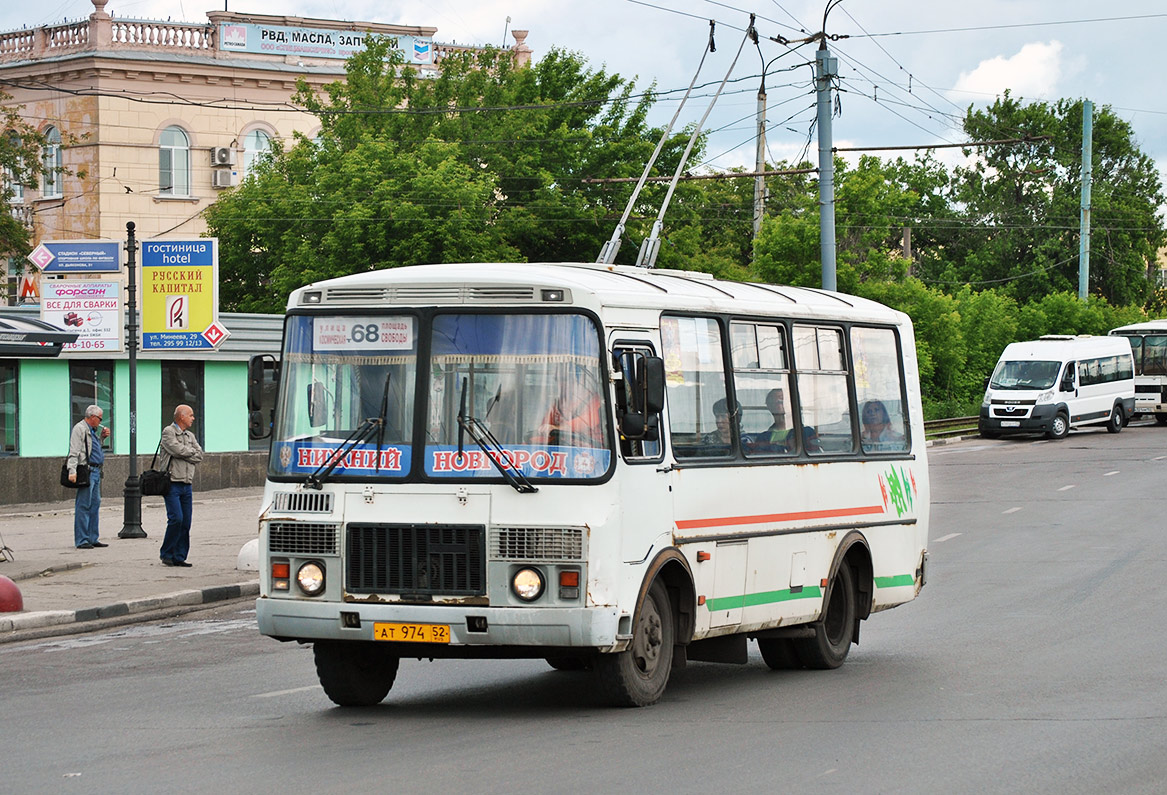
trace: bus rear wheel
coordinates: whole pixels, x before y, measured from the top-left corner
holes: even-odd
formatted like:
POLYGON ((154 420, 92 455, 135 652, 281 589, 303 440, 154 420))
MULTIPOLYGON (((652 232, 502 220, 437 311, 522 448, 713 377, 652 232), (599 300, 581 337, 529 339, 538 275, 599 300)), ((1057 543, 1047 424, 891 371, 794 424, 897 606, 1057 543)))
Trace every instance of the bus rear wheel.
POLYGON ((839 568, 832 583, 822 617, 813 626, 814 636, 810 638, 797 638, 793 640, 794 647, 802 664, 811 669, 834 669, 842 665, 846 658, 855 635, 855 626, 857 619, 857 590, 852 569, 844 562, 839 568))
POLYGON ((1117 405, 1112 408, 1112 411, 1107 423, 1106 428, 1109 433, 1119 433, 1126 424, 1123 409, 1117 405))
POLYGON ((757 643, 763 660, 771 670, 785 670, 798 669, 803 667, 792 639, 788 638, 758 638, 757 643))
POLYGON ((319 681, 328 698, 339 706, 372 706, 381 702, 393 686, 399 665, 399 658, 389 653, 388 649, 373 642, 345 641, 316 641, 313 646, 315 663, 319 681))
POLYGON ((593 667, 598 692, 605 701, 617 706, 639 707, 653 704, 661 698, 670 677, 675 639, 675 624, 672 606, 663 583, 657 579, 647 593, 635 622, 632 639, 628 648, 621 653, 596 655, 593 667))
POLYGON ((553 669, 563 672, 581 671, 588 670, 592 667, 591 658, 578 655, 565 655, 544 658, 545 660, 553 669))
POLYGON ((1163 413, 1158 413, 1154 415, 1156 420, 1157 424, 1162 425, 1167 425, 1167 414, 1163 413))

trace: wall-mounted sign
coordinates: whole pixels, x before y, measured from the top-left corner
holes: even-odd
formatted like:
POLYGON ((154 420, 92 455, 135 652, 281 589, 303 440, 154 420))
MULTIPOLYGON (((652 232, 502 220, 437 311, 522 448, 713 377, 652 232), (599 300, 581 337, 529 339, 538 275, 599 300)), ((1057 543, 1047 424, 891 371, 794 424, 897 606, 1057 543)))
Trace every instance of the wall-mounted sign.
MULTIPOLYGON (((365 49, 365 32, 335 29, 279 26, 232 22, 221 22, 219 26, 219 49, 223 51, 284 55, 297 55, 306 57, 346 59, 365 49)), ((402 53, 405 64, 433 64, 432 40, 409 36, 391 36, 398 51, 402 53)))
POLYGON ((121 269, 122 242, 114 240, 63 240, 41 242, 28 256, 29 261, 44 273, 59 274, 118 273, 121 269))
POLYGON ((120 352, 124 349, 123 334, 124 327, 120 285, 116 282, 102 282, 83 280, 45 281, 41 287, 41 320, 60 328, 78 333, 78 339, 64 345, 63 352, 120 352))
POLYGON ((197 238, 185 240, 148 240, 141 244, 141 266, 142 350, 190 349, 214 349, 230 334, 218 321, 217 281, 218 267, 217 238, 197 238))

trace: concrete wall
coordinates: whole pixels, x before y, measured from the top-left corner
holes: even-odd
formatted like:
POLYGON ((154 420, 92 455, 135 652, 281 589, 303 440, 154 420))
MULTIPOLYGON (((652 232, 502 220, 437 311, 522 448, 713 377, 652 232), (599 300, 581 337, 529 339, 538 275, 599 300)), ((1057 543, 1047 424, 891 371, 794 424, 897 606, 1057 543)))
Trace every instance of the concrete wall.
MULTIPOLYGON (((72 498, 76 492, 59 486, 59 476, 64 457, 12 457, 0 458, 0 505, 47 502, 72 498)), ((196 492, 227 488, 253 487, 261 489, 265 478, 268 452, 207 453, 205 460, 197 468, 193 486, 196 492)), ((125 455, 107 455, 103 471, 102 500, 121 499, 129 467, 129 457, 125 455)), ((138 474, 149 466, 153 450, 148 454, 139 456, 138 474)))

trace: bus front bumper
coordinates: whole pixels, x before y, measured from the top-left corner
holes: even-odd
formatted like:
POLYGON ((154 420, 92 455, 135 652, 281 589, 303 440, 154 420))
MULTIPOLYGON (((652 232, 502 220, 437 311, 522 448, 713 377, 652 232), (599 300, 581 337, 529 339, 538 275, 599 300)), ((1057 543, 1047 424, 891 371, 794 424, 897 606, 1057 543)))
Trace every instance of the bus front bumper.
MULTIPOLYGON (((450 642, 441 646, 452 649, 473 647, 482 651, 512 647, 583 648, 612 651, 622 648, 629 639, 617 636, 621 616, 616 607, 571 608, 509 607, 350 603, 327 602, 261 597, 255 602, 260 633, 280 639, 304 641, 325 640, 374 640, 374 625, 381 622, 448 626, 450 642)), ((419 656, 440 656, 437 644, 398 643, 401 647, 418 648, 419 656)))
POLYGON ((996 434, 1023 433, 1043 433, 1048 431, 1059 407, 1053 404, 1033 406, 1030 416, 1013 418, 992 416, 991 408, 982 406, 978 424, 978 431, 996 434))

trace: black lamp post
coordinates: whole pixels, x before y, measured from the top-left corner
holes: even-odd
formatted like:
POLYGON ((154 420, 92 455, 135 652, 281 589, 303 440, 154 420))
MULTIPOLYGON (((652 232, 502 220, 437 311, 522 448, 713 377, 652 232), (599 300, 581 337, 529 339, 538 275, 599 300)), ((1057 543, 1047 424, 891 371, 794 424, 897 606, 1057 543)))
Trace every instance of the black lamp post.
POLYGON ((141 526, 141 494, 137 466, 136 372, 137 365, 138 323, 136 300, 136 254, 135 225, 132 221, 126 223, 127 235, 126 245, 128 277, 127 304, 127 344, 129 356, 129 410, 130 414, 129 473, 124 490, 124 524, 117 536, 122 539, 147 537, 141 526))

